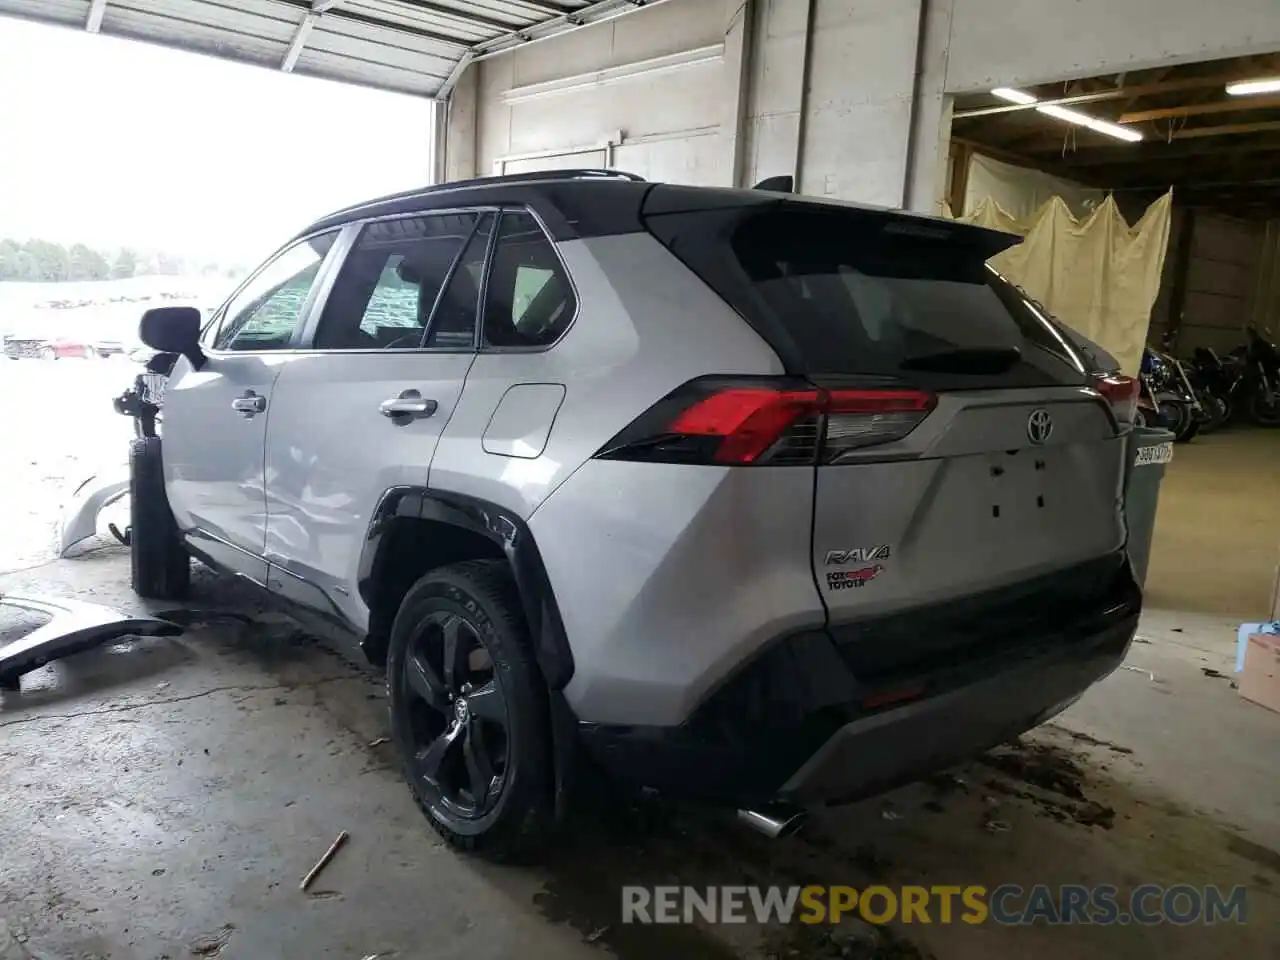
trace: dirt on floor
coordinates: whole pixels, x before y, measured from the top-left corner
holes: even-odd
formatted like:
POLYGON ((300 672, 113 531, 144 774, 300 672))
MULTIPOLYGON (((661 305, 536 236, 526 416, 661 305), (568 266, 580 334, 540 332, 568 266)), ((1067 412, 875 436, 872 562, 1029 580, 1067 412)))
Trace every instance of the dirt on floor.
MULTIPOLYGON (((382 684, 374 672, 323 646, 247 590, 200 572, 182 637, 125 641, 59 661, 25 677, 20 693, 0 693, 0 960, 177 960, 181 958, 585 958, 610 955, 630 960, 865 958, 1121 958, 1280 957, 1280 716, 1242 701, 1232 685, 1233 621, 1151 610, 1125 665, 1052 723, 955 770, 863 803, 816 812, 800 836, 775 843, 741 829, 728 812, 675 808, 658 800, 591 799, 576 810, 545 867, 499 869, 456 854, 440 842, 411 801, 389 742, 382 684), (622 923, 623 886, 676 885, 886 886, 1018 888, 1005 905, 1026 906, 1036 885, 1114 886, 1119 904, 1143 884, 1245 890, 1246 923, 1138 924, 1014 924, 943 922, 939 900, 912 922, 768 923, 647 925, 622 923), (308 893, 298 890, 299 879, 343 829, 352 837, 308 893)), ((129 425, 106 409, 95 428, 28 423, 21 443, 3 446, 6 501, 24 504, 0 518, 5 570, 45 560, 56 520, 49 507, 93 460, 111 460, 117 439, 96 432, 129 425)), ((48 591, 134 609, 124 548, 100 538, 67 559, 0 577, 0 590, 48 591)), ((0 381, 0 403, 75 383, 92 383, 102 405, 116 389, 114 369, 85 363, 32 364, 28 372, 0 381)), ((31 624, 0 617, 0 643, 31 624)), ((1263 434, 1241 433, 1234 443, 1249 451, 1263 434)), ((1161 524, 1179 501, 1162 499, 1161 524)), ((1191 459, 1181 447, 1170 476, 1191 459)))

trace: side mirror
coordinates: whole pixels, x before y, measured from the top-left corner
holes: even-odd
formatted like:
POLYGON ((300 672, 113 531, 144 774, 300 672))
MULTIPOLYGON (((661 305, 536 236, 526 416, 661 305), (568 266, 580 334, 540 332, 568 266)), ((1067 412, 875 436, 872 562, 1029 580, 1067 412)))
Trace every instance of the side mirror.
POLYGON ((161 353, 180 354, 188 358, 193 368, 200 369, 206 359, 199 345, 201 322, 200 310, 192 307, 169 306, 153 308, 145 311, 139 326, 139 337, 144 344, 161 353))

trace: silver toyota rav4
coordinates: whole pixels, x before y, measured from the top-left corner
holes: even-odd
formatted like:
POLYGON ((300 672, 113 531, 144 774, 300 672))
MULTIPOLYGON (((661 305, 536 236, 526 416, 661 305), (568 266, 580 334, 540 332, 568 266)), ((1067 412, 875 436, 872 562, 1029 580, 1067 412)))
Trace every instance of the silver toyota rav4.
POLYGON ((431 822, 449 841, 496 858, 529 855, 565 808, 576 770, 604 771, 611 780, 780 819, 774 811, 863 796, 941 768, 1044 721, 1117 666, 1132 639, 1142 599, 1128 564, 1122 504, 1136 387, 1128 378, 1092 374, 1077 345, 986 263, 1014 238, 952 222, 771 192, 654 184, 607 171, 566 171, 455 183, 372 201, 319 220, 278 251, 205 323, 193 308, 157 308, 142 319, 142 340, 177 358, 165 391, 162 436, 136 440, 132 451, 134 588, 146 597, 176 597, 186 588, 190 558, 254 582, 385 665, 392 728, 411 789, 431 822))

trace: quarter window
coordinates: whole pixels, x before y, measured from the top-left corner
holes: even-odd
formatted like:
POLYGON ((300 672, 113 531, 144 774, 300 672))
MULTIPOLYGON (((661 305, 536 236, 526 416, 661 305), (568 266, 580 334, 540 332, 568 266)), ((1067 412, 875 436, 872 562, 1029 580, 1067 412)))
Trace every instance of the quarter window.
POLYGON ((484 325, 485 343, 492 347, 534 347, 548 345, 557 339, 573 319, 576 304, 571 285, 554 247, 532 215, 525 213, 503 213, 488 283, 484 325))
POLYGON ((272 259, 239 290, 226 305, 223 322, 214 343, 214 349, 237 351, 285 349, 291 345, 294 332, 302 319, 303 310, 321 265, 338 233, 334 231, 295 243, 272 259))

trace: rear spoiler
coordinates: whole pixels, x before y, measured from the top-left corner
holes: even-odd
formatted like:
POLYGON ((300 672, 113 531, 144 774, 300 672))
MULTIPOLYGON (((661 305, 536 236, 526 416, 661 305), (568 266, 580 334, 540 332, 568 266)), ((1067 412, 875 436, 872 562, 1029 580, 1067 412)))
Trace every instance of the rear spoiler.
POLYGON ((811 197, 795 193, 794 177, 786 175, 763 179, 750 190, 691 187, 662 183, 655 184, 646 196, 642 208, 642 219, 673 214, 736 210, 745 213, 753 209, 778 208, 847 214, 859 218, 864 229, 877 227, 888 236, 953 243, 985 261, 1023 241, 1015 234, 950 219, 825 197, 811 197), (771 198, 762 194, 777 194, 771 198))
POLYGON ((757 190, 776 192, 791 194, 795 192, 794 187, 794 177, 787 175, 767 178, 754 185, 752 189, 757 190))

